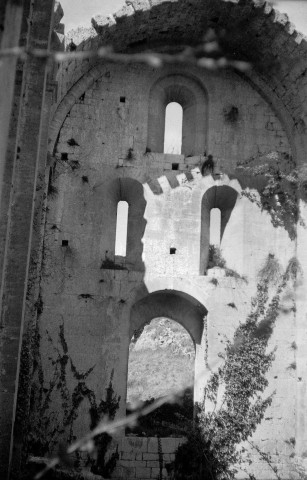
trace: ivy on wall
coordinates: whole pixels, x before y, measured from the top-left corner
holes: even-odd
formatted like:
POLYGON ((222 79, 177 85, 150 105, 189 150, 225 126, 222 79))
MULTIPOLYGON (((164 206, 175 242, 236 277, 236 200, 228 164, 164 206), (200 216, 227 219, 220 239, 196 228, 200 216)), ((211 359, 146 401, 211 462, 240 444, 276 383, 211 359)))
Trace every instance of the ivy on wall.
MULTIPOLYGON (((282 294, 287 287, 293 287, 300 270, 297 260, 291 259, 285 272, 281 274, 281 268, 274 255, 270 254, 264 266, 260 271, 256 294, 252 301, 251 311, 245 322, 239 325, 235 332, 233 341, 227 340, 224 353, 220 355, 224 363, 211 377, 205 389, 203 401, 198 407, 196 424, 187 431, 188 442, 179 447, 172 468, 172 478, 176 480, 200 480, 204 478, 215 480, 225 479, 234 480, 239 468, 244 470, 245 450, 239 445, 249 439, 263 419, 266 410, 271 403, 273 394, 263 397, 263 393, 268 386, 266 375, 274 359, 274 351, 267 352, 268 342, 270 338, 281 307, 282 294)), ((269 455, 263 453, 262 458, 272 469, 279 479, 277 469, 273 466, 269 455)), ((246 472, 251 479, 255 478, 246 472)))
MULTIPOLYGON (((78 370, 69 354, 68 347, 65 337, 64 323, 59 326, 57 346, 54 346, 50 335, 49 340, 53 346, 57 356, 50 359, 53 370, 53 375, 49 382, 45 382, 40 351, 40 343, 41 339, 38 328, 35 335, 34 364, 33 381, 31 389, 30 412, 24 449, 27 456, 31 455, 42 457, 60 448, 59 454, 65 466, 78 468, 80 461, 80 452, 76 454, 74 461, 66 455, 61 455, 61 447, 65 451, 64 443, 70 443, 76 439, 73 432, 74 422, 78 418, 80 405, 87 399, 90 405, 89 411, 90 423, 89 428, 94 429, 104 416, 113 420, 119 407, 120 398, 115 394, 112 383, 113 377, 113 371, 106 392, 106 398, 97 402, 95 393, 86 385, 86 380, 93 371, 95 365, 83 373, 78 370), (50 408, 56 394, 60 394, 61 404, 61 410, 56 412, 50 408), (67 380, 68 375, 71 375, 75 385, 74 389, 69 388, 67 380)), ((89 456, 88 462, 91 466, 92 472, 105 478, 109 477, 116 464, 118 456, 117 451, 106 461, 105 456, 112 437, 107 434, 101 434, 95 438, 95 443, 93 447, 94 457, 89 456)))
POLYGON ((296 239, 296 227, 298 222, 304 224, 300 216, 299 203, 300 199, 307 201, 307 173, 304 168, 298 169, 290 155, 285 153, 272 152, 259 158, 252 158, 244 162, 238 164, 235 174, 239 181, 243 189, 242 194, 262 209, 268 212, 274 227, 282 227, 286 229, 291 240, 296 239))

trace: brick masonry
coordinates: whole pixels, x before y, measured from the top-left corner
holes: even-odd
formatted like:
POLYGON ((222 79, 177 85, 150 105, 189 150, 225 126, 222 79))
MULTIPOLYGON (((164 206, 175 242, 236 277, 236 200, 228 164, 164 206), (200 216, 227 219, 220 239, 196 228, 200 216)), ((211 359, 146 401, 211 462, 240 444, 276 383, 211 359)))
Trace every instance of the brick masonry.
MULTIPOLYGON (((125 437, 118 443, 118 449, 120 457, 117 463, 116 468, 111 477, 116 479, 136 478, 141 480, 152 479, 160 479, 168 478, 168 471, 175 458, 175 453, 178 447, 185 441, 184 438, 164 438, 150 437, 146 438, 138 437, 125 437), (161 450, 159 454, 159 441, 161 450)), ((113 451, 111 448, 110 453, 113 451)))

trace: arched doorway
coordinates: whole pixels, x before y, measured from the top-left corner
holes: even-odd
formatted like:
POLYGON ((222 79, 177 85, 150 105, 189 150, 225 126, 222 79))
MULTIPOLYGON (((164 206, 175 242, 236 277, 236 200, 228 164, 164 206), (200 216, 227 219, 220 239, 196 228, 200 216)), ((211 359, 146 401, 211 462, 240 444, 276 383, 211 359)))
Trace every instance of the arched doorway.
POLYGON ((149 436, 170 436, 184 432, 186 421, 193 420, 193 398, 195 347, 193 341, 184 327, 178 323, 168 318, 163 317, 154 319, 149 323, 134 333, 130 343, 129 352, 127 391, 127 412, 131 411, 140 401, 149 404, 168 395, 173 399, 173 403, 164 405, 152 414, 140 419, 136 427, 126 431, 130 433, 149 436), (179 404, 176 400, 180 399, 179 404))
MULTIPOLYGON (((190 295, 181 291, 173 290, 161 290, 149 294, 135 303, 131 309, 130 318, 130 340, 139 335, 143 330, 145 326, 150 324, 154 319, 166 318, 175 322, 183 327, 191 339, 195 350, 194 372, 191 373, 194 378, 194 384, 192 390, 194 402, 200 401, 203 393, 203 386, 201 382, 206 368, 205 359, 207 342, 205 337, 206 333, 204 327, 207 315, 207 311, 203 304, 190 295)), ((127 371, 128 369, 128 357, 127 359, 127 371)))

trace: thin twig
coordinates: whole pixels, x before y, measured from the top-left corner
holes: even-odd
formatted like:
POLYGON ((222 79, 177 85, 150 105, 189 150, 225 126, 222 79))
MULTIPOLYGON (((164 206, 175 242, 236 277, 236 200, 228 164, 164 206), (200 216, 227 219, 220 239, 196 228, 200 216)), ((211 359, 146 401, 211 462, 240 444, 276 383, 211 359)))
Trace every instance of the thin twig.
MULTIPOLYGON (((66 453, 69 455, 81 449, 93 440, 95 437, 104 433, 112 434, 114 432, 132 424, 135 424, 140 417, 146 416, 167 403, 174 403, 175 399, 182 394, 186 388, 193 388, 195 384, 191 384, 176 393, 170 394, 154 401, 152 404, 145 407, 138 411, 118 420, 108 421, 102 420, 96 428, 80 439, 73 443, 67 448, 66 453)), ((50 470, 57 466, 61 460, 60 456, 57 456, 50 461, 42 471, 35 476, 35 480, 39 480, 50 470)), ((196 382, 197 385, 201 380, 207 382, 212 372, 212 369, 206 369, 202 375, 201 374, 196 382)), ((215 368, 218 363, 217 361, 213 367, 215 368)))
POLYGON ((144 63, 154 67, 158 68, 165 64, 181 63, 194 65, 211 70, 230 67, 234 68, 240 71, 245 71, 250 69, 250 64, 244 61, 230 60, 222 56, 216 59, 204 56, 200 58, 195 57, 193 49, 187 49, 178 54, 163 54, 151 52, 139 53, 135 54, 119 53, 114 52, 111 47, 101 47, 96 50, 75 51, 71 52, 53 51, 42 49, 29 49, 22 47, 14 47, 0 50, 0 58, 13 57, 19 58, 22 61, 26 61, 29 56, 47 61, 53 60, 54 62, 61 63, 66 61, 77 60, 81 61, 87 59, 103 59, 108 62, 129 64, 130 63, 144 63))

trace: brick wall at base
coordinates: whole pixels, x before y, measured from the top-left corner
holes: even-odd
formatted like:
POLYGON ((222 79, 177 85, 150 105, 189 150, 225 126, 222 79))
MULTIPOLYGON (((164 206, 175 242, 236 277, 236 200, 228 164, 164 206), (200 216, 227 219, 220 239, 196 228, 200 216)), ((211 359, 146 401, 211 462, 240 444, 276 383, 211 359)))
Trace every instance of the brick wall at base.
POLYGON ((179 445, 186 440, 183 438, 163 438, 159 439, 156 437, 126 437, 118 442, 119 459, 116 467, 112 475, 112 480, 126 479, 135 478, 139 480, 152 479, 167 479, 168 477, 166 466, 174 460, 176 451, 179 445))

